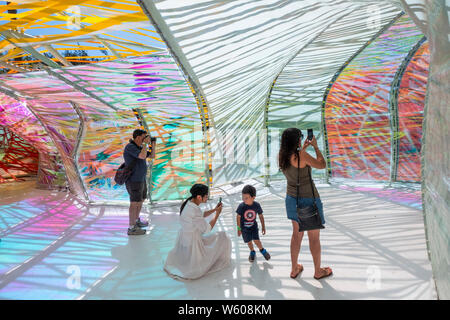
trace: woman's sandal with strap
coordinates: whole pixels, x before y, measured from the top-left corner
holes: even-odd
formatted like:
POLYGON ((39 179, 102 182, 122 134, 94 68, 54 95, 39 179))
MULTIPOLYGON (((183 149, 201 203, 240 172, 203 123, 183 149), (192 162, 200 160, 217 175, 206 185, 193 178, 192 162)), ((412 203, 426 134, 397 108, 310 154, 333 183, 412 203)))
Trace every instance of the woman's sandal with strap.
POLYGON ((304 270, 303 265, 299 264, 298 266, 297 264, 297 268, 298 272, 293 276, 292 272, 290 276, 293 280, 294 279, 304 270))
POLYGON ((332 269, 328 267, 324 268, 321 268, 322 272, 326 272, 325 273, 321 273, 323 274, 319 277, 314 276, 315 279, 318 280, 329 276, 333 274, 332 269), (329 274, 328 272, 329 269, 329 274))

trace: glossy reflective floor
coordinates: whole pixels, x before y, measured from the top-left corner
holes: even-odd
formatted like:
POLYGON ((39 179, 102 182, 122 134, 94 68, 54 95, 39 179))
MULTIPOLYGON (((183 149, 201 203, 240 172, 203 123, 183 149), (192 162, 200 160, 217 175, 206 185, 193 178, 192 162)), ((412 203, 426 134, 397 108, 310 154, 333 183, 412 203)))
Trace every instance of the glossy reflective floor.
MULTIPOLYGON (((424 227, 419 192, 368 187, 318 185, 326 216, 326 229, 321 231, 322 254, 322 266, 332 266, 334 276, 318 281, 313 278, 313 264, 306 233, 301 248, 300 261, 306 269, 296 280, 290 279, 290 240, 292 229, 290 221, 286 219, 284 200, 285 189, 284 182, 275 183, 268 189, 256 180, 249 180, 258 190, 257 199, 263 207, 267 233, 260 240, 273 257, 268 262, 258 253, 254 263, 248 262, 248 248, 236 234, 234 212, 240 201, 242 185, 228 186, 213 190, 212 197, 222 196, 224 204, 223 213, 215 229, 227 231, 232 241, 232 267, 193 281, 178 281, 171 278, 162 270, 163 262, 174 243, 178 230, 178 206, 165 206, 161 204, 145 208, 142 216, 150 220, 146 235, 130 237, 126 235, 128 208, 115 206, 88 206, 65 192, 56 192, 33 189, 33 181, 0 185, 0 299, 436 299, 430 264, 427 256, 424 227)), ((218 200, 211 200, 204 208, 212 208, 218 200)))

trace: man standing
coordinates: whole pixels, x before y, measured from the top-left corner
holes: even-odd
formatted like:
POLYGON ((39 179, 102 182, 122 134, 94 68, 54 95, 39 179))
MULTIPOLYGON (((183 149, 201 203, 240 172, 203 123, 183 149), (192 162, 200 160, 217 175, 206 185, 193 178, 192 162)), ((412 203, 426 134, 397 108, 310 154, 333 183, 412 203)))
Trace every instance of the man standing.
POLYGON ((125 184, 130 197, 129 222, 128 235, 142 235, 147 232, 142 228, 148 226, 148 222, 143 222, 138 218, 144 201, 147 197, 147 186, 146 182, 147 166, 146 158, 155 158, 155 151, 156 139, 151 139, 147 132, 141 129, 136 129, 133 133, 133 138, 125 147, 123 156, 127 167, 134 161, 135 163, 131 175, 125 184), (151 154, 147 149, 150 142, 152 143, 152 149, 151 154))

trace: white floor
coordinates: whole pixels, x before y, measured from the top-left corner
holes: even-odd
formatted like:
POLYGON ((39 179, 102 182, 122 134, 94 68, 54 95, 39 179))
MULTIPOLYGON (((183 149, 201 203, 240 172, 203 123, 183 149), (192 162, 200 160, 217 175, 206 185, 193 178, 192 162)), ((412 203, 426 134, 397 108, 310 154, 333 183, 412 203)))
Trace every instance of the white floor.
MULTIPOLYGON (((286 217, 284 203, 284 183, 276 183, 270 188, 265 188, 258 182, 251 180, 258 190, 257 199, 263 206, 267 232, 260 240, 273 257, 268 262, 258 253, 255 263, 248 262, 248 248, 236 234, 234 211, 240 200, 242 185, 213 190, 213 196, 222 195, 224 210, 216 228, 227 231, 232 241, 232 267, 194 281, 178 281, 168 277, 162 269, 164 259, 174 243, 178 229, 178 206, 158 206, 145 209, 143 216, 149 218, 151 222, 146 235, 130 237, 126 235, 128 209, 124 207, 102 206, 87 206, 68 194, 32 189, 31 182, 0 185, 0 299, 312 299, 436 299, 430 264, 427 256, 422 211, 416 208, 381 198, 374 194, 325 185, 318 187, 324 206, 327 228, 321 231, 322 255, 323 266, 333 267, 334 276, 318 281, 313 278, 313 265, 305 233, 299 259, 306 269, 296 280, 290 279, 290 255, 289 248, 292 229, 290 221, 286 217)), ((204 209, 213 207, 217 201, 213 199, 204 209)))

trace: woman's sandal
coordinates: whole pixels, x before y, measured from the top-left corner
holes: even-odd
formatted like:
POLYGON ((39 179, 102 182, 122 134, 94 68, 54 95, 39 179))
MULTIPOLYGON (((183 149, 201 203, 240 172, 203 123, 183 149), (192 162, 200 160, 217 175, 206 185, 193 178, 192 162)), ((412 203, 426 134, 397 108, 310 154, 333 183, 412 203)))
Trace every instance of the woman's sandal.
POLYGON ((298 263, 297 268, 298 271, 294 276, 291 271, 290 277, 293 279, 294 279, 302 272, 304 268, 303 269, 303 265, 299 264, 298 263))
POLYGON ((333 274, 332 271, 332 269, 328 267, 324 268, 321 268, 321 270, 322 272, 325 271, 325 273, 321 273, 323 274, 319 277, 314 276, 315 279, 318 280, 329 276, 333 274), (325 270, 329 270, 329 274, 327 271, 325 270))

